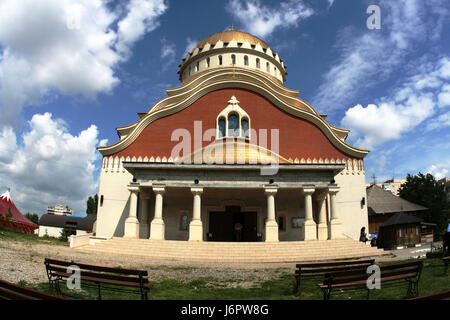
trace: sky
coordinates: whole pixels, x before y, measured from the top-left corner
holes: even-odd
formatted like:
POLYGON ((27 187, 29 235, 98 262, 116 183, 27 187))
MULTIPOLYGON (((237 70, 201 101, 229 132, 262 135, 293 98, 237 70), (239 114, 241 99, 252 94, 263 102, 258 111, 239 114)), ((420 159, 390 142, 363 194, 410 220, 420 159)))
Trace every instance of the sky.
POLYGON ((139 120, 137 112, 146 112, 159 100, 166 96, 165 90, 180 86, 177 71, 182 58, 199 42, 211 34, 229 29, 232 24, 237 29, 251 33, 266 41, 288 66, 285 87, 300 91, 299 97, 313 106, 319 113, 328 115, 327 121, 333 125, 351 130, 347 140, 349 144, 371 151, 365 159, 366 180, 381 182, 393 178, 404 178, 407 174, 432 173, 437 179, 450 175, 450 7, 449 0, 295 0, 273 1, 249 0, 138 0, 116 1, 84 0, 0 0, 0 194, 9 187, 14 201, 23 213, 45 213, 47 206, 62 203, 74 209, 76 215, 85 215, 87 198, 98 193, 101 156, 96 147, 118 142, 117 127, 131 124, 139 120), (379 20, 379 28, 369 27, 379 20), (370 10, 374 4, 379 11, 370 10))

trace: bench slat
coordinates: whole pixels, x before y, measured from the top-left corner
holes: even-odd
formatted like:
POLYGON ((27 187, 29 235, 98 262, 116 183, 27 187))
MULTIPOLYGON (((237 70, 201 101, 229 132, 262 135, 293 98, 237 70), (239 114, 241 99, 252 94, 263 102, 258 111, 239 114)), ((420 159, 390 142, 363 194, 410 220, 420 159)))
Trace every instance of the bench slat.
POLYGON ((61 297, 54 296, 49 294, 31 289, 25 288, 3 280, 0 280, 0 299, 3 298, 14 300, 68 300, 61 297))
POLYGON ((359 264, 373 264, 375 261, 375 259, 370 259, 368 260, 351 260, 345 261, 327 262, 307 263, 302 263, 296 264, 296 268, 303 267, 309 268, 314 267, 319 267, 317 268, 329 266, 331 267, 334 266, 341 266, 359 264))
MULTIPOLYGON (((122 286, 126 286, 139 288, 141 284, 125 281, 111 280, 100 278, 93 276, 81 275, 80 279, 82 280, 95 282, 108 284, 122 286)), ((55 274, 64 278, 68 278, 68 277, 72 276, 72 274, 61 272, 55 272, 55 274)), ((143 284, 143 287, 148 289, 152 288, 152 285, 147 283, 148 284, 143 284)))
MULTIPOLYGON (((367 284, 367 280, 359 280, 357 281, 352 281, 341 283, 337 282, 335 283, 333 282, 331 286, 333 288, 341 288, 345 287, 360 286, 358 285, 364 286, 367 284)), ((380 280, 381 284, 383 282, 399 280, 411 278, 416 276, 416 273, 408 273, 406 274, 398 275, 385 277, 381 277, 380 280)), ((328 285, 322 283, 318 285, 321 288, 328 288, 328 285)))
POLYGON ((75 265, 79 267, 81 269, 87 269, 95 271, 114 273, 134 275, 139 275, 148 276, 148 272, 145 270, 135 270, 129 269, 113 268, 109 267, 92 265, 86 264, 82 264, 78 263, 59 260, 46 258, 44 262, 44 263, 48 263, 53 265, 57 265, 66 266, 75 265))

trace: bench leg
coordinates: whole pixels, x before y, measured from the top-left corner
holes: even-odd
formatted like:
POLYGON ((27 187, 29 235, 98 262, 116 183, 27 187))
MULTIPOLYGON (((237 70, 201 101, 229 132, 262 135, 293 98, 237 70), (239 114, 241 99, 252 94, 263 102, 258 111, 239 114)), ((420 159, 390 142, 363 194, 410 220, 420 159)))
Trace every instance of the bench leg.
POLYGON ((102 300, 101 293, 101 288, 100 283, 97 283, 98 289, 98 300, 102 300))
POLYGON ((409 281, 408 289, 407 292, 407 296, 408 298, 413 297, 417 297, 419 292, 418 291, 418 282, 416 281, 409 281))
POLYGON ((301 285, 300 280, 301 282, 300 277, 296 277, 296 289, 295 291, 296 295, 300 295, 301 291, 300 293, 300 283, 301 285))

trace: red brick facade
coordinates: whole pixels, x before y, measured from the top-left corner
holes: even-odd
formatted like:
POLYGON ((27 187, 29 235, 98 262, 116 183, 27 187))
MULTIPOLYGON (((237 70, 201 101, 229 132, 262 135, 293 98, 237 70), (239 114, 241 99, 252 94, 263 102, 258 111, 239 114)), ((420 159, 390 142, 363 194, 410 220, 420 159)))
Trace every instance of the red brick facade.
MULTIPOLYGON (((279 129, 279 154, 285 158, 324 159, 347 159, 352 158, 336 148, 319 128, 310 122, 296 117, 285 112, 257 93, 242 89, 222 89, 207 94, 183 110, 169 116, 156 120, 146 127, 137 139, 128 147, 116 154, 112 157, 151 157, 170 158, 173 147, 180 142, 171 140, 172 132, 178 128, 184 128, 191 132, 192 140, 194 139, 194 121, 201 121, 203 131, 216 127, 216 120, 219 113, 226 108, 231 97, 235 96, 239 102, 240 107, 246 111, 250 117, 251 129, 256 129, 258 133, 260 129, 266 129, 268 133, 268 146, 270 150, 270 129, 279 129)), ((211 141, 204 141, 203 146, 210 145, 211 141)))

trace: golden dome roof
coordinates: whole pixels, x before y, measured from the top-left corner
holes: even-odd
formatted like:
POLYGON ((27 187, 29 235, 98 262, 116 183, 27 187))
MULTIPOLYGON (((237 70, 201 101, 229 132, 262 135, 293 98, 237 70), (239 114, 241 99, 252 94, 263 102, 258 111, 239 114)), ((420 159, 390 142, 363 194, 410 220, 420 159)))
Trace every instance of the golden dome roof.
POLYGON ((269 48, 268 44, 255 36, 248 33, 236 30, 226 30, 228 31, 219 32, 211 35, 206 38, 199 43, 196 47, 200 49, 204 47, 208 43, 211 45, 215 45, 219 41, 226 42, 231 42, 234 38, 238 43, 242 43, 247 40, 251 45, 255 45, 259 43, 263 49, 269 48))

